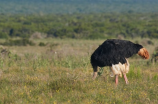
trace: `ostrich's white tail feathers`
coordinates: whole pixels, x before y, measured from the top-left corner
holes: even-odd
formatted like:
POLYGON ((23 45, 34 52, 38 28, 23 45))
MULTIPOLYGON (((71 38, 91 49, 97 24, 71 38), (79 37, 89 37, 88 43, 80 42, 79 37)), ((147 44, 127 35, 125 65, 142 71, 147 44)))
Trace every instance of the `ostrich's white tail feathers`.
POLYGON ((120 63, 118 64, 113 65, 112 63, 111 71, 114 72, 109 75, 112 77, 115 75, 120 75, 118 76, 122 77, 122 73, 125 74, 129 72, 129 63, 127 59, 126 58, 127 63, 123 64, 120 63))
POLYGON ((122 76, 121 69, 119 64, 115 64, 114 66, 112 63, 112 68, 111 68, 114 75, 120 75, 121 78, 122 76))

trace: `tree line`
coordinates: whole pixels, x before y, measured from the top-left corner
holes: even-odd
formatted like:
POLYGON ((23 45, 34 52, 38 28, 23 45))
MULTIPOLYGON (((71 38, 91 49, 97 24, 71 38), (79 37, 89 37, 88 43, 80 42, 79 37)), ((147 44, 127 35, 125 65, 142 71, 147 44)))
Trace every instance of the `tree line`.
POLYGON ((0 17, 0 38, 10 38, 14 37, 29 38, 35 33, 37 32, 45 35, 45 38, 49 37, 56 38, 66 38, 85 39, 89 39, 110 38, 114 38, 120 36, 121 36, 125 38, 134 38, 139 37, 144 38, 148 37, 149 38, 158 38, 158 14, 156 13, 146 13, 142 14, 132 13, 97 13, 95 14, 67 14, 35 15, 5 15, 1 14, 0 17))

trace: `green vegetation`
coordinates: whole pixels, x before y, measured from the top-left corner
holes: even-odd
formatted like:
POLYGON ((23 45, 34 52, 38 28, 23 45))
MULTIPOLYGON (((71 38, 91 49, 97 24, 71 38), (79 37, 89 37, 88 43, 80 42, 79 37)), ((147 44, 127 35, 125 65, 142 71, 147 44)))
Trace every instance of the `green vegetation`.
POLYGON ((24 39, 18 39, 14 40, 10 39, 5 41, 4 43, 0 43, 0 45, 9 46, 25 46, 30 45, 31 46, 35 45, 33 42, 27 39, 23 38, 24 39))
POLYGON ((98 13, 96 14, 79 14, 67 15, 69 14, 61 15, 42 15, 44 16, 36 15, 30 15, 26 16, 22 15, 0 15, 0 38, 10 38, 15 37, 30 38, 44 38, 48 37, 59 38, 65 39, 63 38, 87 39, 93 39, 114 38, 134 38, 138 37, 145 38, 158 38, 158 24, 157 26, 158 20, 158 14, 156 13, 144 14, 130 13, 120 14, 122 13, 116 14, 111 14, 113 13, 105 14, 98 13))
MULTIPOLYGON (((92 80, 92 75, 93 71, 89 61, 91 53, 105 40, 86 40, 64 39, 38 39, 34 40, 35 46, 4 46, 0 48, 1 55, 0 58, 0 103, 12 103, 16 104, 35 103, 58 104, 94 104, 101 104, 99 103, 107 104, 113 103, 122 104, 122 103, 135 104, 133 103, 140 104, 145 102, 152 104, 152 103, 157 104, 158 102, 158 95, 157 97, 158 89, 158 83, 157 64, 150 63, 150 59, 148 60, 144 60, 135 56, 129 59, 130 65, 130 71, 127 75, 129 82, 127 86, 122 78, 119 78, 119 84, 116 89, 114 82, 114 78, 111 78, 110 75, 109 68, 105 67, 102 71, 100 76, 98 76, 96 80, 92 80), (40 42, 48 45, 42 47, 38 46, 40 42)), ((151 54, 154 50, 158 43, 157 39, 150 40, 154 44, 143 44, 151 54)), ((136 41, 141 44, 149 40, 148 39, 138 39, 138 38, 131 41, 136 41)))
POLYGON ((47 104, 136 104, 142 104, 147 103, 154 104, 158 104, 158 76, 157 69, 158 65, 157 63, 158 31, 158 9, 158 0, 79 0, 0 0, 0 104, 24 104, 28 103, 47 104), (116 89, 113 78, 110 77, 110 72, 108 67, 100 68, 99 75, 96 80, 92 80, 93 71, 90 62, 90 56, 95 49, 104 41, 109 38, 127 39, 143 45, 150 52, 151 59, 147 60, 143 60, 137 55, 135 55, 129 59, 130 65, 130 70, 127 76, 130 84, 126 85, 123 78, 119 78, 119 84, 116 89))

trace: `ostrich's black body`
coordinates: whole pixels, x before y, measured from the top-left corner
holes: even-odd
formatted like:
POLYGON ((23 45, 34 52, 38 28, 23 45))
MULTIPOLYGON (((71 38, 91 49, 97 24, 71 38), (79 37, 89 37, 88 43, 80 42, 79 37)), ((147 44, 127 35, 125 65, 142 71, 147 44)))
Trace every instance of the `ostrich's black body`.
POLYGON ((143 46, 138 44, 136 44, 126 40, 113 39, 109 39, 107 40, 97 48, 91 56, 91 63, 93 67, 94 71, 97 71, 97 66, 101 67, 108 66, 112 66, 112 64, 118 64, 120 61, 122 64, 126 63, 126 59, 124 58, 128 58, 130 57, 134 54, 138 53, 138 52, 142 47, 143 49, 143 46))

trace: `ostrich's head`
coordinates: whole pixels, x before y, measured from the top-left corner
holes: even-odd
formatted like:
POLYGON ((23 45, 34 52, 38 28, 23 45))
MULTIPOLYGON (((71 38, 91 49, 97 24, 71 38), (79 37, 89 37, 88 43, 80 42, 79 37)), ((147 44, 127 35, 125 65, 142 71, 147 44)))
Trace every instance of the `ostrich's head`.
POLYGON ((138 53, 138 56, 139 54, 142 58, 146 59, 149 59, 149 55, 148 51, 144 48, 141 48, 138 53))

